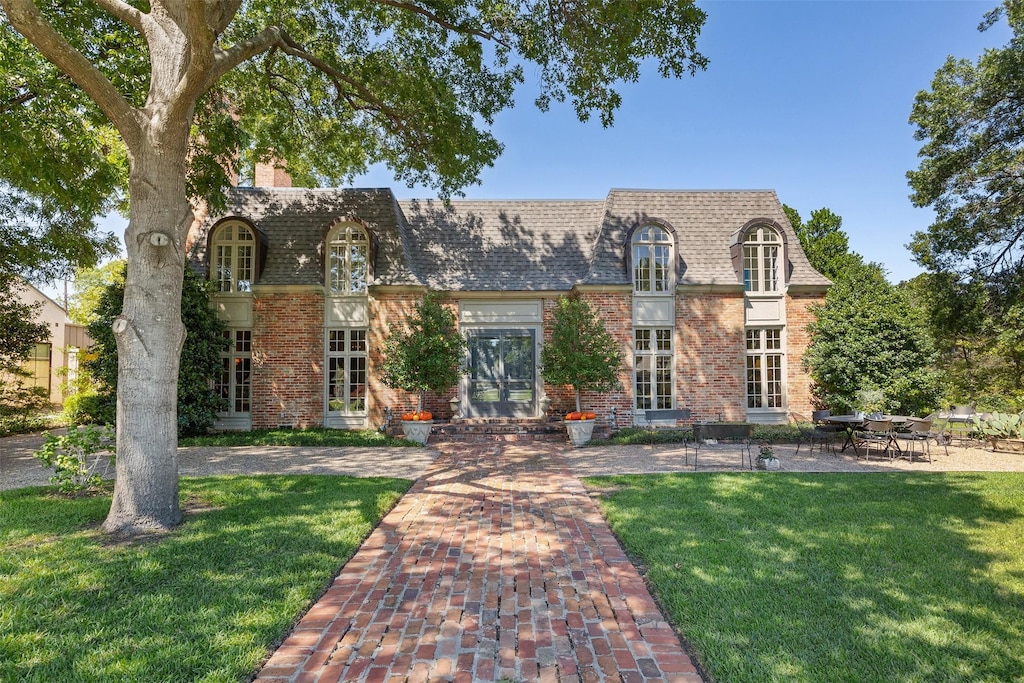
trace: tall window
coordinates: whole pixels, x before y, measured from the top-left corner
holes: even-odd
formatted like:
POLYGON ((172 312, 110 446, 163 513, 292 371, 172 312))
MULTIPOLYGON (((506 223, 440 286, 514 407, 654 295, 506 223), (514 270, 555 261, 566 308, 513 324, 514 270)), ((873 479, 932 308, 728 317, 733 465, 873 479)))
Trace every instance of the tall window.
POLYGON ((773 229, 767 226, 758 226, 747 233, 743 247, 743 271, 745 291, 755 293, 773 293, 780 290, 780 271, 782 252, 782 244, 779 234, 773 229))
POLYGON ((336 329, 328 331, 327 375, 328 411, 344 415, 361 414, 366 413, 367 371, 367 351, 366 330, 352 329, 336 329))
POLYGON ((672 344, 673 332, 672 328, 639 328, 634 330, 634 348, 635 404, 637 410, 656 409, 671 409, 673 405, 673 384, 672 380, 673 354, 672 344))
POLYGON ((332 294, 358 294, 366 292, 368 280, 369 242, 366 231, 358 225, 345 224, 332 231, 329 236, 328 243, 327 284, 332 294))
POLYGON ((229 340, 229 347, 221 354, 221 370, 215 381, 215 392, 227 402, 226 415, 249 413, 251 400, 251 330, 235 330, 225 330, 222 335, 229 340))
POLYGON ((746 333, 747 354, 746 359, 747 389, 747 408, 783 408, 783 371, 782 328, 749 328, 746 333))
POLYGON ((633 259, 633 273, 634 291, 642 293, 669 293, 671 270, 671 237, 666 230, 657 226, 644 226, 635 231, 632 239, 633 259))
POLYGON ((212 279, 216 281, 217 291, 224 292, 250 292, 254 277, 254 265, 256 249, 256 242, 252 230, 246 225, 239 223, 225 223, 218 227, 211 242, 213 256, 212 279))

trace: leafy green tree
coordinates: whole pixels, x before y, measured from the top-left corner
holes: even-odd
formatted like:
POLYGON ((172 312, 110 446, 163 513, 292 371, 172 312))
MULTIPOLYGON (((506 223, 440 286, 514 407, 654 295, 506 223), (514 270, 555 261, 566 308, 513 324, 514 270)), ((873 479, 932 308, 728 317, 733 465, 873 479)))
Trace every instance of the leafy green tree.
POLYGON ((542 376, 547 384, 572 386, 574 390, 576 410, 581 411, 581 391, 607 392, 619 387, 618 372, 622 365, 620 346, 607 331, 597 311, 576 292, 569 296, 560 298, 552 320, 552 338, 544 345, 541 356, 542 376))
POLYGON ((0 338, 3 342, 0 346, 0 415, 23 415, 41 407, 48 402, 49 397, 45 389, 24 386, 23 379, 26 375, 22 368, 35 344, 48 342, 49 338, 49 329, 45 323, 37 322, 40 304, 24 304, 16 294, 25 288, 22 280, 12 272, 0 269, 0 338))
POLYGON ((938 405, 940 390, 938 373, 934 370, 935 352, 920 309, 913 305, 905 291, 888 283, 883 270, 875 263, 855 267, 836 280, 826 295, 826 303, 816 309, 817 320, 809 325, 812 340, 805 356, 805 362, 815 383, 812 390, 817 403, 834 411, 846 411, 858 408, 857 392, 874 389, 882 390, 885 411, 903 414, 920 414, 930 412, 938 405))
POLYGON ((842 218, 827 208, 812 211, 810 218, 805 224, 796 210, 784 204, 783 209, 790 221, 809 261, 814 268, 833 281, 842 277, 846 271, 863 264, 863 259, 857 254, 849 250, 848 236, 842 229, 842 218))
MULTIPOLYGON (((181 316, 187 332, 182 353, 182 361, 176 389, 176 401, 179 436, 191 436, 205 433, 214 423, 217 412, 223 408, 223 400, 211 389, 211 382, 221 370, 221 353, 226 347, 226 341, 222 334, 225 327, 209 304, 210 283, 191 270, 185 272, 181 309, 181 316)), ((97 417, 100 422, 113 423, 120 376, 119 369, 119 348, 114 337, 112 323, 120 315, 125 295, 123 264, 120 272, 112 273, 113 282, 102 292, 93 320, 87 328, 94 341, 95 358, 84 362, 85 370, 93 375, 100 385, 97 417)))
POLYGON ((431 291, 420 301, 413 316, 404 322, 390 324, 390 333, 382 348, 383 361, 380 368, 382 380, 389 387, 417 393, 417 412, 422 411, 424 391, 441 392, 455 385, 463 372, 462 367, 467 344, 464 338, 458 333, 455 314, 443 305, 441 294, 431 291))
POLYGON ((922 142, 920 168, 908 173, 914 205, 934 208, 937 220, 925 231, 916 234, 910 246, 918 263, 937 272, 992 272, 1021 266, 1021 236, 1024 232, 1024 203, 1019 170, 1024 164, 1024 109, 1020 105, 1020 85, 1024 80, 1024 1, 1006 0, 1001 7, 989 13, 980 29, 985 30, 1005 15, 1012 31, 1011 41, 1002 48, 987 50, 976 62, 950 57, 936 73, 929 90, 918 93, 909 121, 916 126, 915 138, 922 142))
POLYGON ((499 155, 503 146, 487 131, 497 113, 511 106, 526 63, 535 63, 540 82, 539 108, 568 98, 582 121, 595 114, 608 126, 621 100, 616 84, 638 80, 642 63, 654 63, 663 78, 691 73, 707 64, 695 45, 706 15, 689 0, 635 2, 525 0, 514 3, 474 0, 422 3, 391 0, 279 1, 268 3, 97 0, 85 3, 34 3, 30 0, 0 0, 0 65, 6 77, 0 81, 0 178, 28 197, 71 198, 83 216, 98 216, 106 205, 127 197, 129 222, 125 238, 128 262, 124 309, 113 323, 121 360, 116 485, 105 531, 127 533, 176 525, 182 518, 178 500, 174 400, 184 328, 176 313, 180 307, 186 234, 194 218, 193 203, 201 198, 217 209, 231 172, 258 159, 281 159, 299 184, 339 183, 378 162, 386 164, 404 181, 430 184, 449 194, 474 181, 499 155))
POLYGON ((72 293, 68 308, 68 316, 71 321, 77 324, 88 325, 96 319, 101 296, 113 283, 123 286, 126 266, 126 262, 122 259, 116 259, 99 266, 82 268, 78 269, 75 274, 72 293))

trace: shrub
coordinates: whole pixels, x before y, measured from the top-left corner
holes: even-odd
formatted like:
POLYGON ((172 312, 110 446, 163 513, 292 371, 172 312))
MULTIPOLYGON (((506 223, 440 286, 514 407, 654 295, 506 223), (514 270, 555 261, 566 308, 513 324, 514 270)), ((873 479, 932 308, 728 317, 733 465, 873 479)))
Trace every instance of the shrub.
POLYGON ((114 432, 108 427, 89 426, 70 429, 67 434, 59 436, 46 433, 43 445, 33 455, 47 467, 54 467, 54 475, 50 477, 50 482, 56 484, 61 492, 68 494, 78 494, 99 488, 102 484, 104 477, 110 473, 114 465, 114 432))

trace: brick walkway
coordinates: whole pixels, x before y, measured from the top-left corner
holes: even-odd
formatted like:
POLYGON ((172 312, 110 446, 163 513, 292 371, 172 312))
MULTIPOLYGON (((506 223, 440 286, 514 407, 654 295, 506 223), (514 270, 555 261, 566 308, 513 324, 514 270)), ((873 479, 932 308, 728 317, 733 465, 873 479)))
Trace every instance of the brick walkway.
POLYGON ((561 444, 440 444, 441 456, 369 538, 260 672, 257 681, 702 681, 688 656, 580 483, 566 468, 561 444))

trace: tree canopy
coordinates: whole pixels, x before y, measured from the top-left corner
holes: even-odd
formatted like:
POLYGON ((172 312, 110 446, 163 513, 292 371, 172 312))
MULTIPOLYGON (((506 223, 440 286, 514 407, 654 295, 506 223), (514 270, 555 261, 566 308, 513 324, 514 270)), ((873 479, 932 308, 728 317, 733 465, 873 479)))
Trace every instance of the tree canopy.
POLYGON ((937 220, 925 231, 916 233, 910 246, 918 263, 931 270, 965 273, 1024 269, 1022 238, 1024 231, 1024 104, 1024 0, 1007 0, 999 7, 988 14, 980 29, 985 30, 1005 16, 1012 31, 1012 39, 1005 47, 986 50, 976 62, 949 57, 935 75, 929 90, 919 92, 909 121, 916 126, 915 139, 922 141, 920 167, 907 173, 915 206, 934 208, 937 220))
POLYGON ((834 282, 823 305, 815 308, 816 320, 810 324, 811 342, 804 360, 814 381, 812 391, 816 402, 822 407, 838 412, 859 409, 859 394, 880 392, 883 405, 890 412, 912 414, 929 412, 936 407, 939 396, 938 376, 934 367, 935 353, 922 310, 903 288, 891 286, 879 264, 864 263, 862 256, 849 250, 847 234, 841 229, 842 218, 826 207, 812 212, 810 220, 804 223, 795 209, 784 205, 785 211, 811 264, 834 282))
POLYGON ((84 221, 127 199, 129 220, 125 236, 127 267, 123 310, 112 322, 119 358, 116 486, 105 531, 130 534, 180 523, 174 395, 185 331, 179 314, 187 237, 199 201, 220 209, 233 174, 259 160, 279 159, 298 183, 309 186, 342 183, 376 163, 386 164, 403 181, 437 187, 443 195, 458 192, 499 156, 503 146, 488 130, 498 113, 511 106, 528 64, 539 80, 538 107, 569 100, 582 121, 594 116, 609 126, 620 103, 619 83, 635 81, 648 63, 663 77, 677 77, 704 68, 707 60, 695 48, 706 15, 689 0, 646 2, 525 0, 513 3, 490 0, 455 0, 443 3, 417 0, 274 0, 270 2, 155 0, 134 3, 123 0, 37 4, 29 0, 0 0, 0 180, 33 201, 74 207, 84 221))

